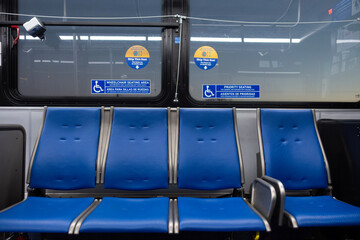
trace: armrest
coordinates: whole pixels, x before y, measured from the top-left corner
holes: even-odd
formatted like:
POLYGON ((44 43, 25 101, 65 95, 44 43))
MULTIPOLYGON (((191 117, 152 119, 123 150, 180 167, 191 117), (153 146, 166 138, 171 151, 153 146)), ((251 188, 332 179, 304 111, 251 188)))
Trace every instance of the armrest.
POLYGON ((255 208, 258 212, 259 212, 268 220, 270 220, 273 214, 276 202, 276 191, 275 189, 272 185, 265 181, 259 178, 256 178, 252 184, 251 189, 251 203, 255 208))
POLYGON ((285 199, 285 189, 283 185, 279 180, 272 178, 268 176, 262 176, 262 179, 273 186, 275 189, 277 198, 276 201, 274 212, 274 219, 278 221, 279 226, 282 226, 284 213, 285 199))

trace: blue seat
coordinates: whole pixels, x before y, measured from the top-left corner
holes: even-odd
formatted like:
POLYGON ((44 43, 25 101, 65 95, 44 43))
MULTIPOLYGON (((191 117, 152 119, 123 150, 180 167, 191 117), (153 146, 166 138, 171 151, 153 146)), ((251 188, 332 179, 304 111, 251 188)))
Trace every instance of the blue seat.
MULTIPOLYGON (((178 187, 181 188, 201 190, 213 190, 233 188, 242 188, 241 175, 238 151, 234 127, 233 113, 232 109, 180 109, 179 142, 179 154, 178 187)), ((222 198, 214 198, 210 199, 202 198, 178 197, 179 227, 179 231, 263 231, 266 229, 263 219, 256 213, 250 207, 241 197, 222 198)))
MULTIPOLYGON (((263 164, 263 174, 273 179, 279 180, 287 191, 300 195, 305 192, 311 195, 311 190, 328 189, 330 181, 326 160, 317 131, 312 110, 288 110, 262 109, 258 111, 259 135, 260 146, 264 146, 261 153, 263 164)), ((293 227, 343 226, 349 226, 360 225, 360 208, 339 201, 328 195, 313 196, 286 196, 285 201, 285 214, 290 220, 293 227)))
POLYGON ((90 232, 119 233, 124 232, 145 233, 143 232, 152 233, 168 233, 168 219, 169 199, 164 197, 152 198, 124 198, 104 197, 102 201, 99 205, 84 222, 81 227, 81 232, 90 232))
POLYGON ((336 226, 349 226, 360 225, 360 208, 351 205, 337 200, 330 196, 323 196, 301 197, 293 197, 287 196, 285 203, 285 208, 288 213, 296 217, 296 220, 299 226, 304 227, 336 226))
POLYGON ((73 198, 71 199, 63 198, 28 197, 25 201, 1 213, 0 214, 0 232, 28 232, 51 233, 68 233, 72 221, 86 209, 93 202, 93 198, 73 198))
MULTIPOLYGON (((106 161, 104 188, 139 191, 164 188, 168 188, 168 152, 167 113, 167 109, 135 108, 120 108, 114 110, 111 134, 106 161)), ((143 198, 139 199, 119 198, 104 198, 97 208, 87 217, 81 226, 80 233, 87 232, 168 232, 169 214, 169 198, 143 198)))
POLYGON ((178 197, 179 211, 179 216, 180 230, 185 231, 213 231, 220 232, 227 231, 225 232, 236 231, 264 231, 265 227, 263 221, 256 213, 252 211, 242 198, 238 197, 224 198, 217 198, 205 199, 186 197, 178 197))
MULTIPOLYGON (((70 190, 85 188, 90 188, 95 186, 95 176, 99 137, 101 112, 99 108, 48 108, 46 112, 45 119, 42 132, 30 170, 30 188, 70 190)), ((40 232, 67 233, 72 222, 76 217, 91 205, 94 199, 90 198, 74 199, 58 199, 39 197, 28 197, 26 200, 0 213, 0 232, 40 232)))

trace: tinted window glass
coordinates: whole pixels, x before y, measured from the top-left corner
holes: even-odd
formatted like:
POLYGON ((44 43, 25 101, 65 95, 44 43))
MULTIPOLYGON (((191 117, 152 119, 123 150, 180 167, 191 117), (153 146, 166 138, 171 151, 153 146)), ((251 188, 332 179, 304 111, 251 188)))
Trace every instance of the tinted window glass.
POLYGON ((250 22, 290 22, 289 24, 241 23, 190 20, 190 63, 189 90, 192 97, 200 101, 286 101, 307 102, 305 101, 350 102, 359 101, 360 97, 360 61, 359 57, 360 47, 360 29, 357 23, 322 23, 304 24, 300 22, 312 22, 350 19, 358 17, 358 13, 352 1, 343 1, 336 7, 339 1, 335 0, 325 1, 301 1, 300 6, 297 0, 284 0, 278 1, 254 0, 239 1, 223 0, 220 5, 216 0, 190 1, 191 16, 195 17, 245 21, 250 22), (204 63, 207 57, 206 52, 214 54, 214 49, 218 55, 212 58, 212 62, 204 63), (194 54, 204 54, 203 57, 194 54))
MULTIPOLYGON (((47 40, 43 41, 33 38, 22 31, 20 36, 18 56, 18 90, 23 96, 59 97, 63 96, 90 97, 153 97, 158 95, 161 90, 162 52, 162 28, 98 27, 48 27, 45 35, 47 40), (105 94, 96 94, 92 89, 96 85, 104 89, 103 80, 122 80, 122 82, 116 82, 112 89, 105 94), (138 63, 130 60, 126 57, 132 57, 141 52, 143 59, 138 63), (139 83, 142 79, 145 82, 139 83), (98 81, 97 85, 93 81, 98 81)), ((151 1, 139 0, 135 1, 115 0, 98 1, 92 0, 82 1, 33 1, 19 0, 19 12, 23 13, 60 16, 75 16, 80 17, 84 16, 99 17, 129 17, 154 16, 161 15, 161 0, 151 1)), ((160 22, 160 18, 152 19, 128 19, 123 21, 130 22, 160 22)), ((63 19, 56 19, 40 18, 44 21, 66 21, 63 19)), ((68 19, 68 21, 81 21, 84 19, 68 19)), ((30 18, 22 17, 19 20, 27 20, 30 18)), ((103 21, 121 21, 108 19, 103 21)), ((86 21, 101 21, 97 19, 86 21)))

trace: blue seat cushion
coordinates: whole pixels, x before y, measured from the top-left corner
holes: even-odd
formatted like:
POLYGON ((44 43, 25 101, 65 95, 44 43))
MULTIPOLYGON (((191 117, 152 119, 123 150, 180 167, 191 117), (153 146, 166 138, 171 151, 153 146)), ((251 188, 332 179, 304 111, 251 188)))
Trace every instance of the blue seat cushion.
POLYGON ((99 139, 101 112, 100 108, 48 108, 43 129, 32 167, 30 187, 35 188, 69 190, 95 187, 95 174, 99 139))
POLYGON ((85 220, 80 228, 80 232, 98 232, 107 233, 134 232, 132 233, 140 232, 144 233, 145 232, 168 233, 169 199, 164 197, 154 198, 119 198, 105 197, 99 205, 85 220))
POLYGON ((261 109, 261 127, 266 173, 269 176, 279 180, 284 184, 285 189, 290 190, 298 190, 324 188, 328 188, 327 175, 324 158, 315 128, 313 114, 312 110, 307 110, 261 109))
POLYGON ((265 231, 265 226, 261 218, 245 203, 243 199, 238 197, 226 198, 220 198, 204 199, 200 198, 178 197, 179 219, 179 227, 180 231, 265 231))
POLYGON ((73 198, 69 199, 65 198, 55 198, 33 197, 28 197, 25 201, 5 211, 0 213, 0 232, 32 232, 55 233, 67 233, 69 229, 71 222, 87 208, 93 202, 93 198, 73 198))
POLYGON ((239 158, 234 128, 233 115, 232 109, 180 109, 179 135, 178 188, 205 190, 213 190, 231 188, 241 188, 241 178, 239 162, 239 158))
POLYGON ((153 189, 168 188, 168 143, 167 120, 167 109, 163 108, 118 108, 114 110, 113 120, 105 171, 105 180, 104 187, 107 188, 129 190, 148 190, 153 189))
POLYGON ((299 227, 308 227, 331 226, 351 226, 360 225, 360 208, 348 204, 340 201, 336 200, 330 196, 317 196, 315 197, 286 197, 285 204, 285 210, 291 214, 295 217, 298 223, 299 227))

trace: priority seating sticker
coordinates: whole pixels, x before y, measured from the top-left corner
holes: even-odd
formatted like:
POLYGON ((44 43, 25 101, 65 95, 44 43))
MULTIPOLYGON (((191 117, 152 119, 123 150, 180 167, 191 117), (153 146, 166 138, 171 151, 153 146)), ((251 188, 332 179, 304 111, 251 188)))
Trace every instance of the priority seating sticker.
POLYGON ((138 45, 134 45, 128 49, 125 55, 125 57, 126 61, 129 66, 130 67, 136 70, 142 69, 142 68, 146 67, 149 61, 150 57, 150 55, 148 51, 145 47, 138 45))
POLYGON ((213 68, 217 63, 218 59, 218 55, 214 48, 213 48, 209 46, 203 46, 196 50, 196 51, 194 55, 194 59, 196 66, 203 70, 209 70, 213 68))

